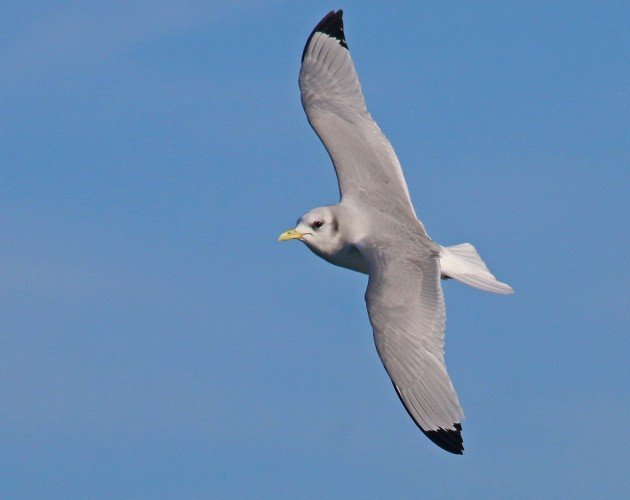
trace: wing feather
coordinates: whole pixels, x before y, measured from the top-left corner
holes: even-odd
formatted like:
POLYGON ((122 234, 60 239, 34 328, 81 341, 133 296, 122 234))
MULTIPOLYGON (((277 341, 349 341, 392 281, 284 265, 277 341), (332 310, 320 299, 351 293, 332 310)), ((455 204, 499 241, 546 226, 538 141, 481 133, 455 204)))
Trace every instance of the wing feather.
POLYGON ((399 161, 390 143, 367 111, 363 94, 345 39, 343 30, 342 11, 330 12, 316 27, 310 36, 304 49, 299 79, 302 103, 309 122, 329 153, 337 174, 341 198, 357 198, 398 218, 417 220, 399 161))
POLYGON ((373 328, 376 347, 380 357, 401 401, 409 414, 426 435, 441 447, 453 453, 462 453, 461 424, 463 413, 444 363, 444 349, 445 307, 440 283, 439 248, 429 242, 418 244, 399 241, 396 245, 380 245, 374 241, 359 247, 369 263, 370 275, 366 298, 369 317, 373 328))

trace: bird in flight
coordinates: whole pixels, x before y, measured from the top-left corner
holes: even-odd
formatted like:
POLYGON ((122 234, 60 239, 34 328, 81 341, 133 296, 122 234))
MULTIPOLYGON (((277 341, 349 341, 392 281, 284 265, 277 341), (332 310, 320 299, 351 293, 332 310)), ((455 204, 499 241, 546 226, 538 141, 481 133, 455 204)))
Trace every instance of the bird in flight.
POLYGON ((468 243, 447 247, 440 246, 431 239, 415 213, 399 161, 389 141, 369 114, 344 34, 342 10, 329 12, 317 25, 308 38, 303 51, 299 80, 302 104, 309 122, 330 155, 337 175, 340 193, 340 203, 313 209, 301 216, 296 227, 281 234, 279 240, 300 240, 318 256, 335 265, 369 275, 365 300, 378 354, 405 409, 426 436, 444 450, 456 454, 463 454, 462 423, 464 415, 446 368, 444 357, 445 308, 440 279, 450 278, 486 291, 504 294, 512 293, 511 286, 500 282, 491 274, 473 246, 468 243))

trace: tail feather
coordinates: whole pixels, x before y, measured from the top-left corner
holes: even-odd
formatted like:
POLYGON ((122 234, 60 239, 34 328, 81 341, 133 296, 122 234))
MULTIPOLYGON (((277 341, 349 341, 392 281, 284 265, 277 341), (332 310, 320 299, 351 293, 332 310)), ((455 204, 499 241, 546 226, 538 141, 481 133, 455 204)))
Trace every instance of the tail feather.
POLYGON ((469 242, 449 247, 440 247, 440 257, 441 273, 443 278, 452 278, 465 284, 485 291, 502 294, 509 294, 513 293, 513 289, 508 285, 499 281, 492 275, 474 247, 469 242))

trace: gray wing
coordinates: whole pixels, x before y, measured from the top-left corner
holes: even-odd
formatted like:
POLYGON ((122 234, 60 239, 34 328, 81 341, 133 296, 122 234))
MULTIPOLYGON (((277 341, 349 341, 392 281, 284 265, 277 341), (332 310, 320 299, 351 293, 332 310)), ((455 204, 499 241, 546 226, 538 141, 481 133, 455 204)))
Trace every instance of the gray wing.
POLYGON ((390 143, 367 111, 363 95, 345 39, 343 30, 342 11, 328 13, 315 28, 308 39, 303 53, 299 81, 302 103, 309 122, 323 143, 333 162, 337 174, 341 198, 359 198, 372 206, 401 218, 416 217, 411 202, 400 164, 390 143))
POLYGON ((370 274, 366 297, 368 313, 373 328, 375 344, 380 357, 400 399, 411 417, 426 435, 439 446, 452 453, 460 454, 464 451, 461 430, 462 410, 445 366, 443 349, 444 343, 445 313, 444 302, 440 283, 439 250, 430 242, 418 244, 410 240, 398 240, 395 245, 382 245, 372 242, 358 247, 369 262, 370 274))

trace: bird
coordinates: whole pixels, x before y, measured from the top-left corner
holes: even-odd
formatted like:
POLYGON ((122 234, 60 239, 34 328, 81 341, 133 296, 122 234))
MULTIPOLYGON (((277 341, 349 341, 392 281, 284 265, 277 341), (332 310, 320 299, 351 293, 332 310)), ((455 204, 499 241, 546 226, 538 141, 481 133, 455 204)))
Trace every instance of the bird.
POLYGON ((312 31, 303 49, 299 78, 301 101, 309 123, 327 150, 336 171, 340 195, 339 203, 313 209, 301 216, 296 226, 279 235, 279 241, 299 240, 318 256, 331 263, 369 276, 365 299, 377 352, 406 411, 423 433, 436 445, 453 454, 462 455, 464 450, 461 425, 464 415, 444 362, 445 306, 440 279, 453 279, 479 289, 500 294, 513 293, 511 286, 497 280, 490 272, 472 244, 468 243, 445 247, 434 242, 415 213, 400 163, 390 143, 367 110, 364 97, 345 36, 342 9, 326 14, 312 31))

